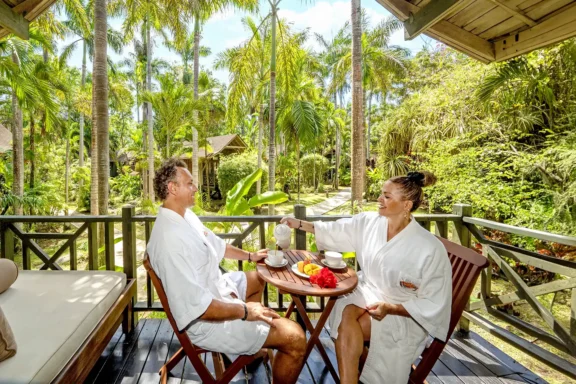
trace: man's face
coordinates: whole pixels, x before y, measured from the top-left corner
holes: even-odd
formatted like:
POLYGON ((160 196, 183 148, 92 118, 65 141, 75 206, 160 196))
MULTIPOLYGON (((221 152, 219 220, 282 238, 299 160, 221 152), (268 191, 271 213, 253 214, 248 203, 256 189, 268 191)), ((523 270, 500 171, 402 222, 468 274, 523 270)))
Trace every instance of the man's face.
POLYGON ((196 186, 193 182, 191 173, 185 168, 179 167, 177 171, 177 178, 175 183, 171 183, 171 191, 174 197, 174 200, 178 202, 181 205, 187 208, 193 206, 195 203, 195 194, 198 190, 196 186))

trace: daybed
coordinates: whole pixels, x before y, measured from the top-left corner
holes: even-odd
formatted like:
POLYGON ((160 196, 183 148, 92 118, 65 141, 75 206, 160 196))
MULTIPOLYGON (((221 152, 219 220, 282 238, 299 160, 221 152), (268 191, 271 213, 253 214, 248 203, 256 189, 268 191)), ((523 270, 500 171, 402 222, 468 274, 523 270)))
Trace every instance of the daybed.
POLYGON ((0 363, 0 383, 81 383, 87 376, 121 322, 125 331, 130 331, 132 320, 132 303, 135 292, 135 286, 132 280, 127 281, 123 273, 108 271, 20 271, 17 281, 6 291, 0 294, 0 306, 7 318, 14 334, 18 349, 16 355, 0 363))

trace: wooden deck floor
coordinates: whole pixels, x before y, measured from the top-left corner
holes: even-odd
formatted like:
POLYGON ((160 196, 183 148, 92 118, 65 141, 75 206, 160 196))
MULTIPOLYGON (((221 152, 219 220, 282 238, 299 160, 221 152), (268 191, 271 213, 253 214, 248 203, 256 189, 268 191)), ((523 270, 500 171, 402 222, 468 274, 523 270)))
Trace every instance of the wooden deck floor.
MULTIPOLYGON (((167 320, 148 319, 141 320, 135 330, 128 335, 123 335, 120 328, 116 333, 87 379, 85 383, 159 383, 158 371, 168 358, 179 349, 180 345, 167 320)), ((480 384, 547 383, 543 379, 534 374, 476 334, 471 332, 467 337, 453 336, 450 342, 428 378, 429 384, 480 384)), ((313 351, 300 375, 298 383, 307 384, 334 383, 333 378, 328 373, 318 352, 313 351)), ((269 384, 269 370, 260 364, 236 376, 232 383, 269 384)), ((172 372, 174 376, 170 378, 169 383, 193 384, 201 382, 190 362, 186 360, 181 362, 172 372)), ((336 358, 332 341, 324 329, 322 340, 336 368, 336 358)), ((211 354, 205 354, 205 363, 213 370, 211 354)))

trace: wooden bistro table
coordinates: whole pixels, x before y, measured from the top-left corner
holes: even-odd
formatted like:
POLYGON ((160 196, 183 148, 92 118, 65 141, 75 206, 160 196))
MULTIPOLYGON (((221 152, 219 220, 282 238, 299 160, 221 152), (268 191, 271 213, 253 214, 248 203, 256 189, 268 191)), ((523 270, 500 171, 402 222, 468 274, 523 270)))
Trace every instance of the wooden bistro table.
POLYGON ((304 322, 306 328, 310 333, 304 360, 305 362, 315 345, 335 381, 339 383, 339 378, 319 338, 321 332, 333 308, 337 298, 354 290, 358 283, 357 275, 353 269, 347 267, 340 269, 331 269, 338 281, 336 288, 322 288, 315 284, 310 283, 309 279, 298 276, 292 270, 292 265, 297 264, 298 261, 305 260, 307 255, 312 257, 312 262, 324 267, 320 261, 324 257, 316 253, 298 250, 283 251, 289 264, 283 267, 271 267, 262 262, 257 264, 257 272, 266 282, 277 287, 280 294, 291 294, 292 300, 284 317, 289 318, 295 308, 304 322), (323 297, 330 297, 320 317, 315 328, 307 315, 305 306, 306 296, 323 297))

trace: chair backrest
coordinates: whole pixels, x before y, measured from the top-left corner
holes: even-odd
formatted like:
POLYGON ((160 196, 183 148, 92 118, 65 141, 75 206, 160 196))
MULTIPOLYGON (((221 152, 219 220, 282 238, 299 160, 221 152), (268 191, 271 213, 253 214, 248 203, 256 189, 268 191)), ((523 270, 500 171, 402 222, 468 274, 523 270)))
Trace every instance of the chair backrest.
POLYGON ((198 356, 200 353, 207 352, 202 349, 195 346, 194 345, 185 330, 180 331, 174 318, 171 312, 167 297, 160 278, 156 274, 151 265, 149 259, 147 252, 144 258, 143 264, 148 273, 169 321, 180 343, 197 372, 203 380, 205 382, 212 382, 213 380, 211 375, 204 364, 198 356))
MULTIPOLYGON (((469 248, 460 245, 443 238, 439 238, 446 248, 452 267, 452 309, 448 334, 451 335, 459 321, 468 302, 477 280, 482 270, 489 265, 488 259, 469 248)), ((426 378, 443 350, 446 343, 435 339, 432 344, 422 354, 422 359, 410 377, 410 383, 422 383, 426 378)))

